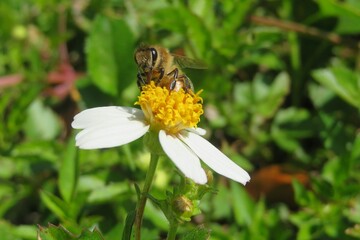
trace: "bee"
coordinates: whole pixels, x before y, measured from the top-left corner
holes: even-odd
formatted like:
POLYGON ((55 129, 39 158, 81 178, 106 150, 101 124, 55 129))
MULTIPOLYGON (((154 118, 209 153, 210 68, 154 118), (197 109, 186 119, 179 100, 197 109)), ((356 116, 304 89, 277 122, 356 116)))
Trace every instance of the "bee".
POLYGON ((142 86, 149 84, 153 80, 156 86, 165 87, 171 91, 178 91, 183 88, 187 92, 194 92, 194 88, 192 82, 184 73, 181 68, 189 68, 204 69, 206 68, 205 64, 200 61, 182 56, 170 53, 169 50, 160 46, 148 46, 142 45, 136 50, 134 55, 135 61, 138 67, 137 84, 141 91, 142 86))

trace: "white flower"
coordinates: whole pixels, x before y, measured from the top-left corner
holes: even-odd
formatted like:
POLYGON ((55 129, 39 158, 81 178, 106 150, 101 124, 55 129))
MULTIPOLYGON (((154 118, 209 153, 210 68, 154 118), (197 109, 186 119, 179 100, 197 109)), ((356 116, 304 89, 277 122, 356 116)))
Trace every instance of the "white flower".
MULTIPOLYGON (((140 104, 143 110, 135 108, 114 106, 93 108, 83 111, 75 116, 71 126, 76 129, 83 129, 76 137, 76 145, 82 149, 94 149, 115 147, 123 145, 133 141, 145 135, 150 129, 154 129, 158 134, 159 141, 163 150, 167 155, 184 175, 199 184, 204 184, 208 181, 204 170, 201 166, 200 159, 216 172, 235 181, 239 182, 245 185, 250 179, 249 174, 243 169, 237 165, 209 142, 200 135, 205 134, 205 130, 192 126, 184 120, 165 121, 166 123, 159 123, 158 116, 155 116, 153 106, 148 104, 147 100, 143 103, 140 95, 138 104, 140 104)), ((168 119, 169 115, 178 115, 171 112, 177 106, 171 105, 171 109, 161 110, 161 117, 168 119)), ((193 108, 191 113, 196 112, 193 108)), ((175 104, 179 101, 176 98, 175 104)), ((154 94, 158 97, 159 93, 154 94)), ((169 99, 164 102, 168 103, 169 99)))

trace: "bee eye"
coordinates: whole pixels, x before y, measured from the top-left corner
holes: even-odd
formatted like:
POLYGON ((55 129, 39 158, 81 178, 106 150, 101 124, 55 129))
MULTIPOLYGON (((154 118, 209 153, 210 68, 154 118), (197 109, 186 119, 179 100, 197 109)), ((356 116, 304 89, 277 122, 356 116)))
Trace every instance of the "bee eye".
POLYGON ((152 63, 154 66, 157 59, 158 56, 157 53, 156 49, 152 48, 150 48, 152 59, 153 62, 152 63))

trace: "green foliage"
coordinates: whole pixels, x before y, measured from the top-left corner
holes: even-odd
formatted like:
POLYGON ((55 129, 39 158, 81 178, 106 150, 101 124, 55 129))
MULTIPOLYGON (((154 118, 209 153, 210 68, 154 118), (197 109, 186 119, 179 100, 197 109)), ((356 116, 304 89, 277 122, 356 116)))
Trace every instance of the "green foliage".
POLYGON ((318 69, 313 72, 313 77, 322 84, 327 87, 333 91, 350 104, 358 108, 360 107, 360 103, 358 97, 360 93, 360 77, 359 73, 354 72, 350 69, 345 66, 343 66, 340 64, 335 65, 335 66, 324 69, 318 69))
POLYGON ((182 240, 188 240, 205 239, 209 239, 210 235, 210 231, 209 230, 202 227, 199 227, 185 234, 184 235, 181 239, 182 240))
POLYGON ((69 232, 68 230, 61 226, 57 227, 53 225, 49 224, 49 228, 45 228, 40 226, 39 228, 38 235, 38 239, 41 240, 67 240, 71 239, 88 240, 102 240, 104 239, 101 234, 97 229, 93 230, 94 231, 85 230, 78 236, 76 236, 69 232))
POLYGON ((135 75, 135 66, 128 60, 133 59, 133 54, 134 40, 131 32, 127 24, 122 20, 110 19, 99 14, 94 21, 86 44, 87 62, 89 70, 89 74, 94 85, 96 86, 106 93, 112 96, 116 96, 119 90, 123 89, 125 87, 131 82, 131 78, 135 75))
MULTIPOLYGON (((360 5, 356 0, 267 1, 253 0, 234 0, 80 1, 2 0, 0 4, 0 231, 1 239, 36 239, 36 229, 40 239, 131 239, 137 195, 135 183, 141 184, 145 177, 149 157, 141 141, 113 149, 85 151, 76 149, 71 121, 77 111, 91 107, 112 105, 133 106, 139 93, 136 83, 137 70, 133 58, 134 49, 141 43, 158 44, 168 48, 175 53, 202 60, 209 68, 205 70, 184 69, 197 90, 203 89, 204 108, 205 112, 199 126, 207 130, 207 138, 237 163, 253 173, 251 182, 245 187, 222 178, 215 174, 210 193, 193 196, 191 213, 172 218, 183 221, 178 230, 180 239, 360 239, 360 197, 359 193, 360 145, 359 125, 360 91, 359 35, 360 5), (259 174, 270 165, 293 170, 283 175, 270 172, 259 174), (44 227, 49 222, 60 226, 44 227)), ((172 203, 169 199, 162 202, 148 201, 145 212, 143 239, 164 238, 168 229, 168 221, 160 209, 170 208, 172 203)), ((175 198, 188 192, 168 192, 180 186, 172 164, 164 159, 159 164, 151 196, 157 199, 175 198)))

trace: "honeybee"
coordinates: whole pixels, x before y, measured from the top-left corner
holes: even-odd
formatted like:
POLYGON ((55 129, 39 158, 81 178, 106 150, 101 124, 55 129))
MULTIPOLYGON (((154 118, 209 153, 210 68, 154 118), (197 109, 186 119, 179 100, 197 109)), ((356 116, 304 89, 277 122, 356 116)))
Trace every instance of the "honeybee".
POLYGON ((191 81, 180 68, 189 68, 204 69, 207 67, 200 61, 170 53, 169 50, 160 46, 148 46, 142 45, 136 50, 134 55, 135 61, 138 66, 137 83, 140 90, 145 85, 150 83, 150 81, 154 81, 157 86, 164 87, 172 91, 178 91, 183 88, 187 92, 194 92, 194 88, 191 81))

